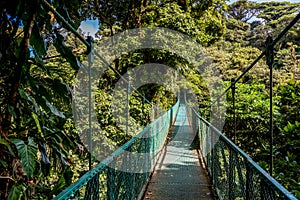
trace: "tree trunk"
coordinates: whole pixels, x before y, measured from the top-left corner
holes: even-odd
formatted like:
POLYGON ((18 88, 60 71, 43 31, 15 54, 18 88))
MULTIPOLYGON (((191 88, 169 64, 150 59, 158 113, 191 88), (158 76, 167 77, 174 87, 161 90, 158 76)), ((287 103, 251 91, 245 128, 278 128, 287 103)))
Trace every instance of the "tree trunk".
MULTIPOLYGON (((34 2, 30 2, 31 6, 28 12, 28 18, 26 26, 24 28, 24 37, 20 45, 20 50, 17 62, 15 67, 15 71, 14 76, 12 80, 11 90, 9 95, 7 99, 7 103, 11 108, 15 109, 17 104, 17 98, 20 85, 20 83, 22 75, 22 69, 26 60, 28 49, 30 43, 30 39, 36 16, 37 12, 37 7, 38 3, 39 2, 35 1, 34 2)), ((7 115, 5 115, 4 119, 2 119, 4 123, 3 123, 0 131, 2 136, 6 139, 11 125, 12 119, 12 114, 8 111, 7 115)))

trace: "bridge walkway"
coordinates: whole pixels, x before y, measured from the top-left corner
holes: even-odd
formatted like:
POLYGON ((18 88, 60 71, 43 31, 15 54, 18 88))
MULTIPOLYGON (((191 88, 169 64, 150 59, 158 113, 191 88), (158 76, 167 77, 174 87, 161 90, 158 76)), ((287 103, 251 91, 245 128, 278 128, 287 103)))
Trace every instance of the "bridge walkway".
POLYGON ((175 123, 171 130, 171 140, 165 147, 160 158, 157 163, 155 170, 149 183, 145 194, 144 199, 159 200, 171 200, 181 199, 179 200, 205 199, 209 200, 214 199, 211 190, 211 184, 209 183, 209 179, 205 170, 202 166, 200 156, 196 150, 192 148, 192 143, 195 136, 193 133, 187 118, 185 106, 181 105, 179 108, 175 123))

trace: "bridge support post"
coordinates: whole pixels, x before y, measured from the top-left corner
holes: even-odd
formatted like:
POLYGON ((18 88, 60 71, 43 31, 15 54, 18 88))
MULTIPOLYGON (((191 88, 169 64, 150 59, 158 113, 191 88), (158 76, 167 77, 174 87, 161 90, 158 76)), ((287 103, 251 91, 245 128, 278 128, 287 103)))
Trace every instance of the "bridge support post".
POLYGON ((246 194, 246 200, 251 200, 255 199, 253 197, 254 193, 253 176, 253 172, 252 168, 251 168, 249 163, 246 163, 246 192, 245 190, 246 194))
POLYGON ((90 45, 88 49, 88 54, 89 52, 88 59, 88 75, 89 83, 88 87, 89 103, 89 170, 93 169, 92 168, 92 151, 93 153, 92 140, 93 133, 92 126, 92 114, 93 110, 92 105, 92 87, 91 72, 92 68, 91 70, 94 60, 94 42, 92 37, 90 36, 88 36, 87 41, 90 45))
POLYGON ((114 195, 116 194, 114 192, 116 191, 115 186, 115 172, 113 168, 109 167, 107 167, 107 199, 109 200, 113 200, 117 198, 118 198, 118 197, 114 195))
POLYGON ((236 119, 235 104, 235 92, 236 88, 235 81, 234 79, 231 80, 232 84, 231 83, 232 87, 231 89, 232 93, 232 107, 233 121, 234 125, 233 123, 233 140, 236 145, 236 119))
POLYGON ((269 67, 270 73, 270 81, 269 85, 270 89, 269 93, 270 97, 269 96, 270 106, 270 115, 269 128, 270 136, 269 140, 270 144, 270 166, 269 173, 272 177, 273 169, 273 73, 274 55, 273 40, 271 36, 268 36, 267 40, 266 41, 266 62, 269 67))
POLYGON ((145 124, 146 119, 144 110, 145 108, 145 102, 146 98, 145 100, 145 95, 143 92, 142 99, 143 97, 142 104, 142 125, 144 128, 145 124))
POLYGON ((229 167, 229 185, 228 190, 229 200, 234 200, 235 198, 234 187, 235 189, 235 175, 234 171, 235 165, 234 166, 235 160, 235 153, 231 150, 230 150, 229 167))
POLYGON ((210 146, 211 152, 211 158, 210 156, 211 162, 211 174, 213 182, 213 186, 214 185, 216 189, 217 188, 219 184, 218 179, 219 168, 218 163, 218 148, 219 148, 217 144, 216 143, 216 134, 215 130, 210 127, 209 126, 210 131, 209 133, 211 136, 211 142, 210 146))
POLYGON ((126 163, 127 165, 127 172, 124 172, 124 174, 123 179, 124 177, 127 181, 127 184, 126 184, 128 188, 127 191, 130 191, 128 192, 126 194, 127 199, 133 199, 135 192, 134 190, 135 186, 135 167, 133 159, 134 159, 132 155, 132 146, 131 146, 126 150, 130 152, 131 152, 128 156, 128 161, 130 161, 126 163))
POLYGON ((200 142, 199 147, 204 159, 206 162, 207 164, 207 159, 205 158, 207 154, 206 153, 206 148, 205 150, 207 143, 204 147, 203 134, 204 136, 203 131, 204 131, 203 128, 203 123, 200 119, 199 122, 199 144, 200 142))
MULTIPOLYGON (((235 175, 234 171, 235 165, 234 166, 235 160, 235 154, 231 149, 230 153, 229 164, 229 176, 228 180, 229 184, 228 191, 228 195, 230 200, 234 200, 235 198, 234 187, 235 189, 235 175)), ((235 95, 236 88, 235 81, 233 78, 231 81, 232 102, 232 106, 233 124, 233 140, 236 145, 236 120, 235 95)))
POLYGON ((170 124, 169 128, 172 126, 173 122, 173 108, 171 108, 170 111, 170 124))
POLYGON ((100 187, 99 178, 99 173, 98 173, 87 183, 86 187, 84 199, 89 199, 96 200, 100 199, 99 196, 99 185, 100 187))
POLYGON ((127 96, 126 103, 126 136, 128 136, 129 132, 129 111, 130 107, 129 109, 130 94, 130 86, 131 88, 130 83, 130 76, 128 79, 127 95, 126 98, 127 96))
POLYGON ((211 171, 212 183, 215 187, 214 171, 214 153, 215 149, 213 148, 212 147, 213 141, 212 137, 213 139, 213 132, 212 128, 208 126, 207 136, 208 135, 210 136, 209 140, 210 138, 210 144, 209 142, 210 148, 210 158, 209 156, 211 171))

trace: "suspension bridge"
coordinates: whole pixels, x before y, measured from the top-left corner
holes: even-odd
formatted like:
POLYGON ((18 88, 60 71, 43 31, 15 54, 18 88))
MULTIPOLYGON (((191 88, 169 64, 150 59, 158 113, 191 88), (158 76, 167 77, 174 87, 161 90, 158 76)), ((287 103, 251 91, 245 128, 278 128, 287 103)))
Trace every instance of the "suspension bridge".
POLYGON ((296 198, 258 165, 244 152, 207 121, 201 117, 193 108, 186 103, 181 103, 177 102, 170 110, 147 126, 141 133, 129 141, 118 150, 117 150, 113 156, 105 160, 80 178, 79 180, 59 194, 55 199, 59 200, 68 199, 181 199, 276 199, 292 199, 296 200, 296 198), (119 161, 129 171, 121 171, 109 167, 110 163, 119 161), (148 152, 153 156, 133 156, 129 154, 125 157, 121 152, 125 150, 138 153, 148 152), (144 172, 145 166, 137 166, 130 163, 143 163, 147 165, 153 164, 153 173, 148 171, 144 172), (197 134, 198 142, 193 141, 195 135, 193 133, 197 134), (199 143, 199 147, 194 145, 199 143))
MULTIPOLYGON (((77 181, 57 195, 54 199, 58 200, 69 199, 129 199, 151 199, 155 200, 174 199, 236 199, 255 200, 288 199, 293 200, 297 199, 271 176, 273 159, 272 150, 273 142, 272 129, 273 125, 272 118, 272 95, 270 97, 270 173, 266 172, 243 151, 207 120, 202 117, 187 101, 181 99, 173 107, 156 119, 135 136, 106 159, 86 173, 77 181), (118 165, 122 170, 112 167, 118 165), (123 151, 130 152, 124 155, 123 151)), ((300 18, 300 12, 291 22, 275 39, 268 37, 266 50, 261 53, 244 71, 241 75, 233 80, 231 85, 225 90, 213 104, 214 104, 231 89, 233 98, 233 110, 235 103, 235 84, 260 60, 265 56, 267 63, 270 67, 270 94, 272 94, 272 70, 274 59, 273 47, 289 30, 300 18)), ((86 40, 73 29, 71 25, 44 0, 42 2, 87 46, 89 50, 94 49, 91 41, 86 40)), ((113 71, 117 73, 110 65, 103 60, 113 71)))

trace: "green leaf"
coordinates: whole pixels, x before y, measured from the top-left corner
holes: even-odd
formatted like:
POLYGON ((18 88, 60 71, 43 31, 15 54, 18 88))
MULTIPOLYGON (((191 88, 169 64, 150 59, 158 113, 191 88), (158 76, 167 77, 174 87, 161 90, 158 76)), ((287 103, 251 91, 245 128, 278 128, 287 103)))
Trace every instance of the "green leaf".
POLYGON ((39 121, 38 116, 33 112, 31 113, 36 125, 38 129, 38 132, 41 133, 42 133, 41 127, 39 121))
POLYGON ((0 144, 2 144, 6 146, 12 156, 15 156, 13 151, 9 143, 4 139, 0 136, 0 144))
POLYGON ((289 130, 287 126, 285 126, 284 129, 285 132, 289 132, 289 130))
POLYGON ((12 106, 8 106, 8 110, 11 115, 15 118, 17 117, 16 112, 15 112, 13 107, 12 106))
POLYGON ((35 49, 35 53, 38 56, 42 55, 42 56, 46 55, 47 47, 45 40, 40 31, 37 23, 35 23, 33 27, 32 34, 30 39, 30 43, 33 47, 35 49))
POLYGON ((57 79, 54 79, 51 84, 51 86, 56 93, 61 97, 62 97, 65 102, 68 103, 70 102, 70 99, 68 97, 68 92, 70 92, 69 86, 66 84, 57 79))
POLYGON ((72 183, 72 178, 74 173, 70 168, 66 168, 68 169, 65 169, 62 176, 61 175, 59 179, 55 184, 55 186, 50 194, 51 197, 53 194, 57 194, 61 192, 64 188, 68 186, 72 183))
POLYGON ((34 107, 36 112, 39 112, 40 111, 39 107, 34 98, 33 98, 27 93, 22 89, 19 89, 19 93, 22 98, 26 100, 31 102, 32 103, 34 107))
POLYGON ((66 185, 66 181, 64 177, 65 176, 60 176, 59 180, 57 180, 59 181, 55 183, 55 186, 53 190, 51 191, 50 196, 55 195, 53 194, 57 194, 63 190, 63 187, 64 189, 66 185))
POLYGON ((33 140, 33 138, 29 137, 28 140, 28 144, 25 144, 24 141, 23 141, 19 139, 12 139, 12 141, 15 145, 18 151, 18 155, 20 160, 21 160, 23 170, 27 175, 30 179, 31 177, 32 179, 35 168, 35 159, 37 152, 38 149, 33 140))
POLYGON ((64 40, 63 36, 58 33, 56 33, 57 35, 53 43, 57 50, 70 64, 73 69, 78 70, 79 68, 79 62, 78 60, 69 47, 66 46, 63 40, 64 40))
POLYGON ((50 167, 51 167, 49 158, 46 151, 46 144, 43 144, 45 145, 39 147, 39 148, 41 155, 41 168, 42 172, 44 175, 45 176, 49 176, 50 172, 50 167))
POLYGON ((65 118, 64 114, 61 112, 54 106, 48 101, 45 99, 46 103, 46 104, 53 114, 62 118, 65 118))
POLYGON ((9 193, 8 200, 20 200, 22 197, 26 188, 25 188, 24 184, 16 184, 14 185, 13 185, 9 193))
POLYGON ((2 167, 7 168, 8 167, 8 163, 5 161, 0 159, 0 165, 2 165, 2 167))

